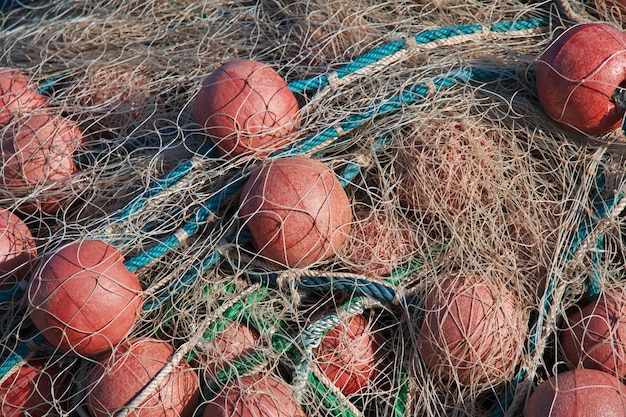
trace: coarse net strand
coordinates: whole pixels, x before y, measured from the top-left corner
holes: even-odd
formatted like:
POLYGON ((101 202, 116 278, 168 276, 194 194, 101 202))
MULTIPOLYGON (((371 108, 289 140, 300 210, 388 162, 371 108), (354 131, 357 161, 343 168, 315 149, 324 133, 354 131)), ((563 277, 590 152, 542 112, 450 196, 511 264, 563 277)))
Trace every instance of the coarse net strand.
MULTIPOLYGON (((18 2, 3 10, 0 34, 0 65, 25 72, 48 98, 55 112, 78 123, 87 138, 73 154, 78 170, 60 190, 41 185, 25 195, 0 190, 0 205, 15 212, 23 201, 61 192, 70 196, 70 203, 53 215, 38 211, 23 216, 35 236, 40 261, 68 242, 99 238, 118 248, 145 291, 141 316, 127 338, 150 337, 169 342, 176 350, 171 362, 187 361, 202 381, 197 416, 222 387, 259 372, 286 381, 307 416, 471 416, 522 415, 527 395, 562 362, 555 334, 567 309, 594 293, 617 284, 624 274, 623 223, 620 204, 626 185, 622 164, 621 130, 595 139, 559 126, 543 112, 532 79, 538 58, 557 33, 579 21, 608 21, 622 28, 621 9, 600 2, 307 0, 209 1, 100 1, 18 2), (347 240, 332 257, 305 269, 275 267, 255 252, 238 212, 239 187, 250 171, 266 160, 252 155, 229 160, 216 156, 191 113, 202 79, 221 64, 236 59, 254 59, 274 67, 298 95, 301 127, 289 137, 295 153, 319 159, 335 170, 350 199, 354 218, 347 240), (423 321, 437 315, 429 296, 455 306, 454 293, 446 293, 443 282, 450 282, 487 312, 475 329, 459 329, 487 359, 463 367, 456 356, 466 353, 442 345, 437 328, 429 341, 442 351, 443 363, 431 367, 421 353, 423 321), (347 360, 374 367, 361 391, 347 395, 324 371, 337 356, 317 354, 323 337, 334 327, 358 315, 365 320, 360 336, 339 335, 338 340, 350 339, 346 351, 364 341, 374 345, 373 360, 357 350, 347 360), (259 340, 242 342, 246 351, 234 360, 214 343, 233 322, 250 327, 259 340), (366 54, 381 47, 383 60, 366 54), (437 31, 462 27, 445 35, 437 31)), ((48 370, 58 365, 65 371, 52 382, 66 388, 53 392, 53 412, 79 416, 89 415, 84 401, 91 389, 86 376, 99 358, 56 349, 40 338, 25 312, 28 301, 22 285, 0 303, 0 335, 4 368, 0 376, 6 385, 26 359, 41 358, 48 370)), ((132 414, 155 389, 151 383, 118 414, 132 414)), ((165 378, 172 365, 155 378, 165 378)))

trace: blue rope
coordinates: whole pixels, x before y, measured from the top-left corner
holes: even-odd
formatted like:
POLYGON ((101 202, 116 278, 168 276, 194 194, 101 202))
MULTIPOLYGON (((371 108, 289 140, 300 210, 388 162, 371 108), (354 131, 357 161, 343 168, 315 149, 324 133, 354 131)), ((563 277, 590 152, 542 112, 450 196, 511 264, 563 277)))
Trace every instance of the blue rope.
POLYGON ((432 84, 424 83, 417 84, 401 94, 393 97, 368 108, 363 113, 350 116, 338 123, 339 129, 330 127, 296 144, 289 146, 275 154, 275 156, 289 156, 315 148, 338 137, 351 131, 356 128, 381 116, 399 109, 404 106, 412 104, 427 97, 431 92, 430 86, 434 87, 435 91, 449 87, 455 84, 472 80, 477 81, 490 81, 507 74, 510 70, 491 68, 463 68, 432 78, 432 84))
MULTIPOLYGON (((607 173, 600 167, 600 171, 596 177, 596 187, 597 189, 596 196, 593 202, 593 213, 594 218, 602 219, 607 216, 610 211, 618 204, 623 196, 621 192, 616 195, 614 200, 612 197, 605 200, 604 195, 606 192, 607 180, 607 173)), ((600 266, 603 260, 602 254, 602 250, 604 246, 605 237, 602 233, 595 244, 594 250, 591 254, 591 275, 587 280, 587 296, 590 300, 594 300, 600 295, 600 291, 602 278, 601 270, 600 266)))
MULTIPOLYGON (((351 63, 345 65, 337 69, 336 73, 339 79, 341 79, 400 51, 406 48, 406 44, 404 40, 397 40, 372 50, 357 58, 351 63)), ((329 85, 329 75, 323 74, 309 79, 293 81, 287 85, 294 93, 300 93, 325 87, 329 85)))
MULTIPOLYGON (((307 291, 334 292, 332 291, 348 292, 354 297, 364 296, 382 303, 392 303, 396 298, 397 292, 393 287, 358 276, 310 276, 307 275, 299 277, 295 285, 298 290, 307 291)), ((254 281, 259 282, 263 285, 276 287, 278 284, 279 274, 270 271, 252 270, 245 272, 247 276, 254 281)))
POLYGON ((352 182, 352 181, 361 171, 361 167, 358 163, 350 162, 348 164, 341 173, 338 177, 338 179, 342 187, 346 188, 345 187, 352 182))
POLYGON ((5 302, 11 301, 12 300, 23 293, 23 289, 21 285, 20 284, 16 284, 10 288, 9 289, 0 291, 0 303, 5 302))
POLYGON ((28 356, 34 350, 31 345, 37 346, 42 345, 45 341, 45 337, 40 333, 36 335, 31 343, 27 343, 23 342, 18 344, 13 352, 11 352, 7 358, 0 364, 0 378, 3 377, 28 356))
MULTIPOLYGON (((200 226, 204 225, 214 212, 216 212, 226 199, 238 191, 243 185, 247 179, 247 173, 244 173, 234 180, 217 194, 208 200, 207 204, 201 207, 195 214, 193 218, 185 223, 181 229, 187 237, 196 233, 200 226)), ((159 258, 171 250, 183 244, 176 234, 172 234, 163 241, 132 258, 127 259, 124 264, 130 271, 134 271, 142 267, 159 258)))
POLYGON ((20 7, 24 7, 33 1, 31 0, 1 0, 0 3, 0 10, 4 11, 8 11, 11 9, 20 7))
POLYGON ((299 279, 298 288, 305 291, 337 291, 348 292, 355 296, 364 296, 382 303, 393 303, 397 293, 394 288, 377 282, 358 277, 316 276, 304 276, 299 279))
POLYGON ((144 302, 143 310, 148 312, 158 308, 167 301, 172 299, 172 295, 189 287, 195 282, 197 278, 217 264, 221 259, 221 254, 217 251, 212 251, 204 258, 192 266, 180 279, 175 282, 166 290, 164 294, 155 299, 144 302))
MULTIPOLYGON (((344 78, 380 61, 408 47, 406 40, 397 40, 374 49, 358 57, 354 61, 339 68, 334 72, 339 79, 344 78)), ((466 36, 482 32, 486 26, 479 24, 469 24, 429 30, 414 36, 415 41, 419 46, 459 36, 466 36)), ((550 21, 545 18, 533 18, 511 22, 498 22, 489 26, 489 31, 496 33, 502 33, 540 28, 546 26, 550 21)), ((294 93, 301 93, 322 88, 329 85, 329 74, 323 74, 309 79, 293 81, 287 85, 294 93)))
POLYGON ((126 207, 113 215, 113 219, 118 220, 124 219, 137 212, 145 206, 147 202, 147 200, 157 195, 166 189, 172 186, 189 174, 193 167, 193 162, 188 160, 179 165, 163 177, 156 182, 152 184, 150 188, 141 195, 126 205, 126 207))

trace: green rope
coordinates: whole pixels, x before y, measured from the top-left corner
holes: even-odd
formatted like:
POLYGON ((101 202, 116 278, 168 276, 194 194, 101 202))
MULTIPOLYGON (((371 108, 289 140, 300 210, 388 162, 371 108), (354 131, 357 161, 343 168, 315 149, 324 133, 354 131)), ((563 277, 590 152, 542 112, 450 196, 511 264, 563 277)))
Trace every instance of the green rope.
MULTIPOLYGON (((311 372, 308 374, 308 385, 311 389, 315 397, 321 401, 325 408, 327 410, 331 412, 333 416, 340 417, 355 417, 354 413, 344 403, 339 397, 327 389, 323 383, 311 372)), ((304 404, 303 407, 306 411, 308 407, 304 404)))

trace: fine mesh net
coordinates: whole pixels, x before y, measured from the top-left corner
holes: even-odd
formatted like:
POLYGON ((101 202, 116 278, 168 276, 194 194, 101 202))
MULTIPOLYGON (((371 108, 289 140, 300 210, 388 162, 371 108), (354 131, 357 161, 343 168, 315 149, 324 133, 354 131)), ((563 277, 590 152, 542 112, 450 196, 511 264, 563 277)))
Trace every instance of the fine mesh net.
MULTIPOLYGON (((624 274, 622 130, 592 137, 556 124, 543 110, 534 85, 538 57, 558 33, 578 22, 606 21, 621 29, 624 10, 609 1, 298 1, 86 1, 3 3, 0 33, 0 65, 20 72, 2 78, 3 104, 14 116, 2 121, 3 179, 0 206, 21 218, 33 235, 30 247, 23 236, 4 250, 7 260, 31 247, 28 260, 4 267, 0 307, 1 372, 0 403, 4 415, 99 415, 388 416, 481 416, 520 415, 533 388, 559 370, 576 368, 584 360, 566 357, 558 335, 585 320, 566 321, 564 316, 619 286, 624 274), (248 227, 249 217, 240 213, 242 186, 257 168, 270 166, 274 158, 303 156, 322 162, 336 177, 349 202, 350 226, 339 231, 341 244, 320 243, 329 256, 309 265, 289 267, 263 255, 248 227), (277 70, 295 94, 299 105, 299 128, 286 135, 290 145, 277 155, 248 154, 235 158, 221 156, 192 114, 203 78, 228 61, 255 59, 277 70), (71 260, 76 278, 50 290, 28 284, 43 281, 56 253, 74 243, 86 247, 90 241, 101 241, 118 251, 123 267, 136 276, 142 297, 113 295, 127 302, 110 308, 106 279, 116 267, 91 250, 71 260), (98 353, 85 348, 84 334, 100 336, 109 342, 98 353), (50 332, 83 340, 70 348, 49 342, 50 332), (43 308, 51 311, 43 326, 34 320, 43 308), (131 321, 121 340, 108 340, 125 325, 131 321), (101 281, 80 274, 96 268, 101 281), (73 301, 52 306, 59 293, 73 301)), ((313 220, 322 242, 322 211, 313 220)), ((271 202, 270 190, 260 190, 263 202, 271 202)), ((303 191, 297 211, 308 204, 303 191)))

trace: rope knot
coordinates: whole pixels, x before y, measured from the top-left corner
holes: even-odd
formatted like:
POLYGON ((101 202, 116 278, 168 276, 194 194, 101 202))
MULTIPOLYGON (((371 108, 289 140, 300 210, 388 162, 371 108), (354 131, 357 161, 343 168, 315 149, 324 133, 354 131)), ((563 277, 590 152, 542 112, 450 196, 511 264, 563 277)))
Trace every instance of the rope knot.
POLYGON ((277 282, 278 287, 283 290, 288 290, 294 305, 300 305, 301 301, 301 296, 298 290, 298 284, 300 273, 292 269, 288 269, 280 274, 278 277, 277 282))

